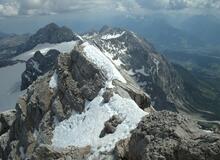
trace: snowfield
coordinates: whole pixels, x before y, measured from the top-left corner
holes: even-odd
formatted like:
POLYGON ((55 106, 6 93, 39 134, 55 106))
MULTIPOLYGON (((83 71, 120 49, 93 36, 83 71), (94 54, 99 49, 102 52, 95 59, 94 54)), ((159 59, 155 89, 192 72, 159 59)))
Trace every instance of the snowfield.
POLYGON ((104 35, 100 38, 104 40, 114 39, 118 38, 124 35, 125 33, 125 31, 124 31, 121 33, 110 34, 104 35))
POLYGON ((86 111, 81 114, 73 114, 69 119, 65 120, 56 126, 54 131, 54 135, 52 141, 53 146, 60 148, 64 148, 70 146, 84 147, 90 144, 95 155, 99 153, 99 152, 110 151, 114 148, 116 143, 120 140, 129 137, 131 130, 135 129, 137 125, 140 121, 143 116, 147 114, 147 113, 140 109, 138 105, 134 101, 130 99, 123 98, 116 94, 112 97, 109 103, 102 103, 103 99, 100 91, 100 95, 86 105, 86 111), (104 122, 110 119, 113 115, 117 115, 124 120, 117 128, 115 133, 107 135, 103 138, 99 138, 100 133, 104 127, 104 122))
POLYGON ((55 44, 46 43, 42 44, 39 44, 35 47, 29 51, 25 52, 18 56, 12 59, 27 60, 32 57, 35 53, 36 51, 40 51, 44 56, 49 50, 54 49, 55 49, 61 52, 62 53, 70 53, 74 47, 76 45, 77 41, 72 41, 68 42, 64 42, 55 44))
POLYGON ((53 89, 57 88, 57 82, 58 76, 56 72, 56 70, 51 78, 50 83, 49 81, 49 86, 52 90, 53 89))

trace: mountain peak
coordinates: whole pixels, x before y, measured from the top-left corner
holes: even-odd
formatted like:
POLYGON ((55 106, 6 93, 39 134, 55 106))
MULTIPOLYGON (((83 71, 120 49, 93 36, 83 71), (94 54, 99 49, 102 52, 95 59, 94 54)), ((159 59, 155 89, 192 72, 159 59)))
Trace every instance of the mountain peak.
POLYGON ((99 33, 107 32, 108 31, 112 29, 110 26, 106 25, 105 25, 100 29, 99 33))
POLYGON ((38 30, 35 34, 31 36, 26 45, 24 48, 24 51, 30 50, 38 44, 47 43, 58 43, 71 41, 76 39, 75 35, 72 31, 72 30, 66 27, 60 27, 56 24, 55 23, 51 23, 38 30))

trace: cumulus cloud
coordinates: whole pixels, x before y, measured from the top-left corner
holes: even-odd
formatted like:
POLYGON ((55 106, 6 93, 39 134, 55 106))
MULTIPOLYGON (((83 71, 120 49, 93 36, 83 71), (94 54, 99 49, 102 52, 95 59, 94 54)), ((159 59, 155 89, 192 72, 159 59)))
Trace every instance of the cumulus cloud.
POLYGON ((85 12, 101 10, 106 11, 115 11, 124 13, 129 14, 135 14, 139 15, 144 14, 149 10, 180 10, 188 8, 196 9, 211 8, 220 9, 220 0, 0 0, 0 16, 30 15, 49 14, 54 14, 66 12, 85 12))
POLYGON ((85 0, 81 1, 77 0, 30 0, 0 0, 0 15, 7 16, 22 15, 26 15, 47 14, 53 14, 73 11, 88 11, 92 10, 103 9, 110 7, 115 8, 111 6, 113 5, 112 0, 85 0), (11 12, 14 11, 13 13, 11 12))
POLYGON ((16 2, 9 2, 11 3, 7 3, 1 4, 0 2, 0 15, 7 16, 13 16, 18 15, 19 10, 18 5, 16 2))

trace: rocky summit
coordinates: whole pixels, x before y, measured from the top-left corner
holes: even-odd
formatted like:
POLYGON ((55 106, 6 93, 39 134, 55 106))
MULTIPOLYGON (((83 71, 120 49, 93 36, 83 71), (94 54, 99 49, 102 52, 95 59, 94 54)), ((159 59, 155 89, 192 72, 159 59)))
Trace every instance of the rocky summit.
MULTIPOLYGON (((66 29, 60 34, 55 24, 50 24, 46 29, 38 31, 38 35, 43 34, 43 40, 30 45, 34 46, 41 42, 46 38, 49 42, 58 43, 51 47, 43 46, 38 51, 32 50, 20 55, 26 58, 26 68, 22 75, 21 89, 26 89, 25 94, 18 99, 15 110, 0 113, 0 158, 6 160, 22 160, 26 159, 37 160, 53 159, 66 160, 72 159, 79 160, 94 160, 98 159, 123 160, 220 160, 220 128, 218 123, 211 123, 202 119, 198 121, 190 119, 195 115, 204 114, 191 107, 183 93, 185 92, 182 80, 173 66, 153 48, 151 44, 131 31, 119 28, 104 27, 98 32, 91 32, 77 37, 74 42, 58 44, 60 41, 53 41, 53 37, 44 35, 50 32, 57 36, 69 34, 66 29), (192 114, 182 115, 192 111, 192 114), (32 54, 34 55, 27 59, 32 54)), ((39 37, 31 36, 38 40, 39 37)))
POLYGON ((195 122, 191 120, 186 117, 172 112, 163 111, 161 112, 157 112, 148 116, 144 117, 136 129, 132 131, 131 138, 124 140, 117 145, 115 149, 116 154, 118 159, 137 160, 135 159, 144 160, 195 160, 218 160, 220 156, 220 139, 219 135, 211 131, 204 130, 195 122))

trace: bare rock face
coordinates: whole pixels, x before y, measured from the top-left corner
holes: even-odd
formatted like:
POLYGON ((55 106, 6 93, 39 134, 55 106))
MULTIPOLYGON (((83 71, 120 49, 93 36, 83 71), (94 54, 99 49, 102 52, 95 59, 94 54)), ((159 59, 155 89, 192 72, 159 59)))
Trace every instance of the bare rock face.
POLYGON ((46 160, 44 159, 51 160, 85 160, 87 159, 90 152, 90 146, 84 147, 85 148, 80 148, 70 147, 66 149, 54 149, 53 147, 46 145, 41 145, 36 151, 36 153, 30 158, 33 160, 46 160))
POLYGON ((5 111, 7 112, 0 113, 0 135, 1 135, 8 131, 9 129, 12 125, 16 117, 16 115, 15 117, 16 112, 15 110, 11 110, 9 111, 5 111))
POLYGON ((12 126, 15 120, 16 116, 15 114, 16 114, 15 110, 9 110, 11 111, 7 111, 0 114, 0 157, 4 157, 4 151, 5 151, 7 147, 7 143, 8 143, 10 137, 9 132, 10 127, 12 126))
MULTIPOLYGON (((216 160, 220 159, 220 135, 202 130, 195 122, 183 116, 173 113, 164 111, 162 112, 156 112, 149 116, 144 117, 137 127, 133 132, 128 144, 128 149, 125 146, 125 150, 127 150, 127 158, 125 159, 132 160, 189 160, 216 160)), ((121 147, 120 143, 118 147, 121 147)), ((118 159, 123 159, 122 157, 118 159)))
POLYGON ((26 63, 26 70, 23 72, 21 78, 22 76, 21 90, 27 89, 39 76, 43 75, 47 72, 51 70, 54 66, 57 60, 57 58, 60 53, 59 51, 55 50, 49 50, 46 55, 44 55, 39 51, 36 52, 33 57, 29 59, 26 63))

